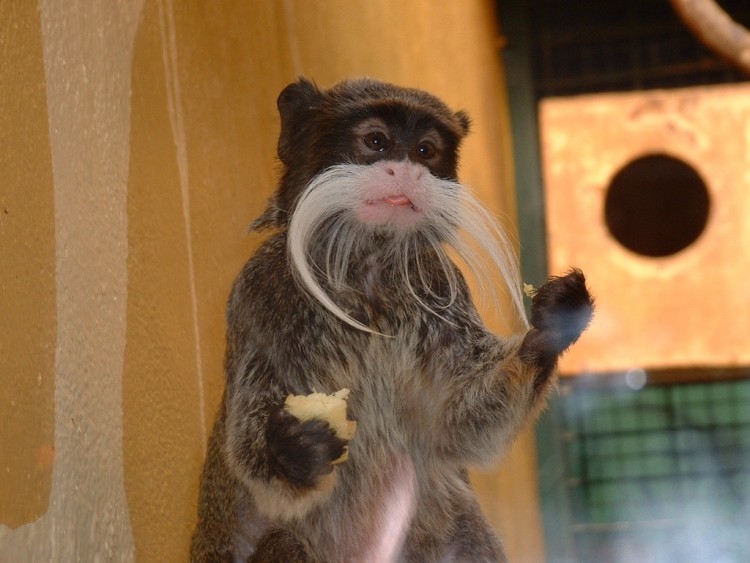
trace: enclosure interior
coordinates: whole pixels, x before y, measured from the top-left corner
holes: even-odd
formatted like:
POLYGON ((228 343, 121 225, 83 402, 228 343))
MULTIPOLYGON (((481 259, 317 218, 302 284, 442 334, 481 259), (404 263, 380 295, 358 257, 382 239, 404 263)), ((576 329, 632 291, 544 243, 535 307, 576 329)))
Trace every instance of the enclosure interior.
MULTIPOLYGON (((714 365, 651 366, 639 364, 638 350, 632 350, 634 370, 579 370, 565 373, 559 394, 538 426, 537 435, 548 561, 746 561, 750 556, 747 524, 750 520, 750 369, 744 365, 730 365, 723 359, 714 365)), ((538 153, 520 145, 536 133, 538 103, 552 98, 736 83, 743 79, 738 72, 703 46, 683 25, 667 3, 644 0, 614 0, 609 2, 533 0, 518 6, 500 3, 500 16, 509 40, 508 65, 510 85, 522 93, 511 99, 515 134, 520 223, 524 253, 552 254, 544 234, 529 224, 544 219, 544 210, 524 209, 524 201, 535 201, 543 209, 541 174, 522 170, 541 160, 538 153)), ((667 154, 656 154, 632 161, 611 181, 604 206, 609 235, 645 261, 680 255, 701 238, 712 203, 701 178, 691 166, 667 154)), ((728 0, 719 3, 739 24, 750 24, 750 5, 740 0, 728 0)), ((524 261, 525 279, 540 279, 548 266, 528 257, 524 261)), ((586 225, 581 225, 580 238, 586 238, 586 225)), ((741 123, 737 135, 744 135, 741 123)))

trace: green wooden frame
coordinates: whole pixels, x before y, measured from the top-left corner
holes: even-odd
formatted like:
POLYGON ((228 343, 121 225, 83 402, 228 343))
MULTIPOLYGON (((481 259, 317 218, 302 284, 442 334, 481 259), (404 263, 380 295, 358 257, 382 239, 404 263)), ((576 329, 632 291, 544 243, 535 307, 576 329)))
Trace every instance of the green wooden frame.
MULTIPOLYGON (((542 283, 548 275, 544 200, 543 193, 536 102, 533 84, 531 53, 528 26, 528 9, 524 0, 508 0, 497 4, 503 33, 507 42, 503 50, 511 118, 518 224, 521 247, 521 265, 523 280, 536 286, 542 283)), ((563 456, 559 401, 553 397, 547 409, 536 425, 536 438, 538 462, 538 474, 547 562, 574 561, 574 549, 572 541, 570 502, 565 481, 565 461, 563 456)))

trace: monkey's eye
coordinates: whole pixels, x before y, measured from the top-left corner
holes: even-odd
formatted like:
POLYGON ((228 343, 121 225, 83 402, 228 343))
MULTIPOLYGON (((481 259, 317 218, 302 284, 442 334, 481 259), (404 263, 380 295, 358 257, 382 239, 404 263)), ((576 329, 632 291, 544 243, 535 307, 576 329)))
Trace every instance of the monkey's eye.
POLYGON ((377 152, 382 152, 389 148, 390 142, 387 136, 382 132, 378 131, 374 131, 364 135, 363 140, 366 146, 371 150, 377 152))
POLYGON ((416 152, 420 158, 427 160, 431 159, 435 156, 437 152, 437 148, 432 142, 428 141, 423 141, 418 144, 416 148, 416 152))

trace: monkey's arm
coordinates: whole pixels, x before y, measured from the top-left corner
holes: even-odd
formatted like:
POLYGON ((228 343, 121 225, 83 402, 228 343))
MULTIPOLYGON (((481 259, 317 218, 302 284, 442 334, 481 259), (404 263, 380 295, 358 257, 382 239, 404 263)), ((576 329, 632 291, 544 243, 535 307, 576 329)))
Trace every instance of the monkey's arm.
POLYGON ((538 414, 554 381, 553 375, 559 355, 577 339, 589 323, 593 310, 593 301, 586 288, 583 273, 574 270, 565 276, 551 279, 538 290, 532 301, 531 329, 524 335, 502 340, 489 333, 476 320, 465 326, 461 337, 454 341, 448 350, 438 354, 447 370, 441 374, 451 391, 444 398, 440 420, 441 428, 435 435, 441 437, 438 446, 450 456, 472 463, 481 463, 493 460, 506 449, 529 418, 538 414))
MULTIPOLYGON (((290 328, 290 319, 304 311, 305 303, 290 292, 279 294, 277 285, 290 280, 268 280, 268 272, 257 265, 274 261, 273 248, 255 262, 251 261, 235 284, 228 309, 226 374, 227 378, 225 452, 230 471, 250 492, 259 511, 267 517, 286 519, 304 514, 329 494, 333 483, 332 462, 343 454, 346 442, 338 438, 327 422, 315 419, 302 421, 284 409, 284 400, 289 393, 302 394, 310 392, 308 376, 321 368, 313 363, 304 364, 293 360, 295 347, 302 346, 301 335, 290 328)), ((278 245, 277 254, 283 256, 283 245, 278 245)), ((309 316, 299 322, 311 322, 309 316)))
POLYGON ((268 381, 274 376, 258 373, 257 369, 249 368, 247 377, 238 390, 227 396, 227 430, 226 451, 230 469, 250 492, 259 511, 267 517, 286 519, 303 515, 329 494, 333 484, 332 463, 344 453, 345 441, 338 438, 327 422, 320 420, 301 421, 283 408, 283 386, 268 381))

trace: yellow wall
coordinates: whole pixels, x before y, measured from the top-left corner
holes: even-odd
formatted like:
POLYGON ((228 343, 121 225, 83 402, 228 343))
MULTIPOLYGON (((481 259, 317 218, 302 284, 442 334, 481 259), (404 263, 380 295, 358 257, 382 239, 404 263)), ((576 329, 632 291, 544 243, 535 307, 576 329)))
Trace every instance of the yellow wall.
MULTIPOLYGON (((122 0, 106 2, 41 0, 39 4, 0 1, 0 316, 0 561, 104 560, 185 561, 195 513, 198 480, 206 439, 222 391, 223 311, 231 281, 257 242, 245 234, 248 223, 260 212, 276 178, 275 146, 278 126, 274 100, 282 87, 302 73, 326 87, 346 76, 365 75, 427 89, 474 115, 475 129, 465 146, 461 175, 494 209, 512 216, 513 196, 507 109, 492 1, 305 0, 198 2, 166 0, 122 0)), ((475 476, 487 512, 501 531, 514 561, 542 560, 532 441, 527 436, 506 461, 502 476, 475 476)))

